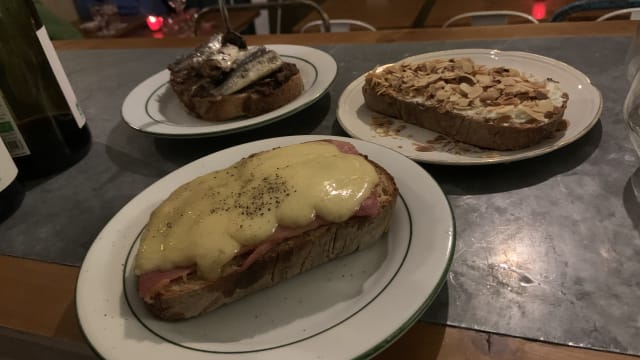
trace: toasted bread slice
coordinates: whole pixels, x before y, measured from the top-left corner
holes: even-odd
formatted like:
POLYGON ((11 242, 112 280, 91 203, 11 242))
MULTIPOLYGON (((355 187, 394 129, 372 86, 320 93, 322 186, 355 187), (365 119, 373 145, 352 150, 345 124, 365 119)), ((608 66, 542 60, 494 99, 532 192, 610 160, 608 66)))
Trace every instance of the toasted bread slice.
POLYGON ((550 79, 539 81, 529 78, 512 69, 483 67, 473 64, 469 59, 449 59, 417 64, 399 64, 373 70, 366 75, 362 90, 366 106, 374 111, 442 134, 464 143, 495 150, 514 150, 529 147, 553 136, 557 131, 565 130, 567 125, 563 118, 569 95, 560 91, 555 82, 550 79))
POLYGON ((275 285, 280 282, 342 256, 350 254, 378 240, 388 228, 398 193, 397 187, 392 176, 380 166, 372 162, 375 167, 380 180, 374 191, 381 209, 376 217, 355 216, 342 223, 332 223, 321 226, 297 236, 288 239, 271 249, 244 271, 230 273, 212 281, 199 279, 195 273, 172 281, 156 295, 149 299, 144 300, 147 308, 156 317, 166 320, 181 320, 197 316, 261 290, 275 285))
POLYGON ((304 85, 300 72, 294 64, 284 62, 280 69, 236 93, 222 96, 200 97, 189 94, 184 86, 173 86, 173 82, 170 82, 177 96, 190 113, 198 118, 209 121, 224 121, 244 117, 250 117, 260 115, 272 111, 289 103, 298 97, 304 90, 304 85))

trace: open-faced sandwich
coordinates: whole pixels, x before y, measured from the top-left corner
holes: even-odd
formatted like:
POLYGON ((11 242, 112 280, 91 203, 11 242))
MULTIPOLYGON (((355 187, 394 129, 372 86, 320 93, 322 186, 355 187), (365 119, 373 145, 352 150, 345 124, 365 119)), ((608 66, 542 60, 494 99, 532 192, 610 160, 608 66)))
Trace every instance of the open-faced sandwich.
POLYGON ((242 49, 232 44, 222 42, 222 34, 216 34, 208 41, 169 65, 171 88, 190 113, 199 118, 210 121, 221 121, 264 114, 291 102, 303 92, 304 86, 299 70, 295 64, 283 61, 279 54, 262 46, 251 47, 247 49, 242 49))
POLYGON ((292 145, 254 154, 228 167, 199 177, 179 187, 153 211, 141 237, 135 261, 139 295, 151 313, 164 320, 178 320, 197 316, 332 260, 351 253, 377 240, 388 228, 398 191, 393 178, 385 169, 360 154, 351 143, 327 140, 292 145))
POLYGON ((499 67, 493 68, 476 64, 469 58, 438 59, 417 63, 404 62, 378 67, 367 73, 362 91, 367 107, 374 111, 442 134, 461 142, 485 148, 499 150, 512 150, 526 148, 553 136, 558 131, 565 130, 567 125, 563 117, 567 104, 568 96, 553 79, 536 79, 511 68, 499 67))

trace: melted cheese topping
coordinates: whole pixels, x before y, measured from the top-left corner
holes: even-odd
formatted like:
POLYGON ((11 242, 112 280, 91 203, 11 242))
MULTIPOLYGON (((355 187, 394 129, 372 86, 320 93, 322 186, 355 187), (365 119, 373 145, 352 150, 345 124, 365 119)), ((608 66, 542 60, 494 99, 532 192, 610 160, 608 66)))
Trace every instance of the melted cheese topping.
POLYGON ((153 212, 141 238, 141 243, 136 258, 136 273, 141 274, 156 270, 167 270, 177 267, 197 264, 199 274, 208 279, 214 279, 220 276, 223 265, 233 258, 242 246, 252 246, 268 238, 278 226, 299 227, 310 224, 318 216, 330 222, 342 222, 351 217, 359 207, 362 201, 370 195, 379 179, 374 168, 363 156, 343 153, 332 143, 319 141, 284 147, 256 154, 239 162, 228 168, 199 177, 179 187, 153 212))

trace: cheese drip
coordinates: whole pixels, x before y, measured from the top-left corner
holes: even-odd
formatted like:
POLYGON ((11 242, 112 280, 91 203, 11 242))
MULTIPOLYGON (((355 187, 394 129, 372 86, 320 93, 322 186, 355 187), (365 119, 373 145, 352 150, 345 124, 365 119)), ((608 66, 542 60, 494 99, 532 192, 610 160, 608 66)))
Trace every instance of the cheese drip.
POLYGON ((136 258, 136 273, 141 274, 156 270, 164 270, 196 264, 200 275, 211 280, 220 277, 223 265, 233 258, 242 247, 255 245, 269 237, 279 225, 290 227, 301 227, 309 224, 317 217, 332 222, 342 222, 351 217, 370 194, 378 181, 378 176, 373 166, 363 156, 342 153, 336 146, 328 142, 318 141, 284 147, 256 154, 240 161, 230 167, 201 176, 179 187, 153 211, 142 235, 141 242, 136 258))

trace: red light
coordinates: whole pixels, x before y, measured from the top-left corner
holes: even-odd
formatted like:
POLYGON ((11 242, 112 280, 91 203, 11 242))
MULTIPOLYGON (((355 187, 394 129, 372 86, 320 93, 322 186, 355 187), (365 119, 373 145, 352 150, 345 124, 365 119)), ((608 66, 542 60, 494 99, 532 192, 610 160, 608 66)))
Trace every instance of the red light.
POLYGON ((545 18, 546 18, 547 7, 545 1, 536 0, 533 4, 531 12, 532 17, 536 19, 537 20, 541 20, 545 18))
POLYGON ((153 16, 151 15, 146 18, 146 22, 148 26, 151 31, 156 31, 160 30, 163 24, 164 20, 162 17, 158 16, 153 16))

